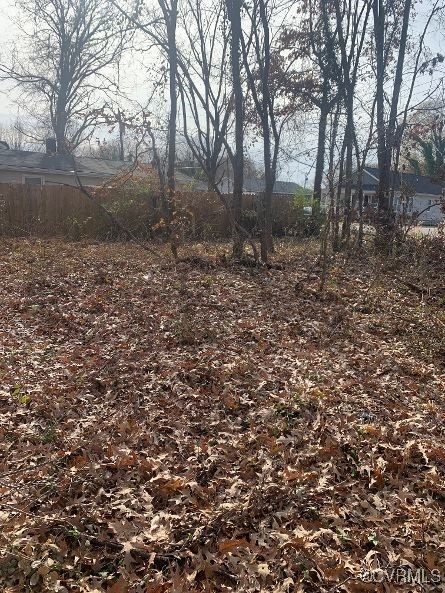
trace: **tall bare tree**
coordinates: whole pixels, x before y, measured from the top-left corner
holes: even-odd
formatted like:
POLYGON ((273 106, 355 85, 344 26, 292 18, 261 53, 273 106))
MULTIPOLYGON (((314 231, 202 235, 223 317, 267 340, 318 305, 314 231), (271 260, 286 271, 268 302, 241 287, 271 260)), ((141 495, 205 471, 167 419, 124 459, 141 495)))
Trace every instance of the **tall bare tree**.
POLYGON ((408 115, 412 107, 413 92, 418 75, 428 70, 432 72, 437 65, 443 62, 444 57, 440 54, 424 62, 425 37, 432 22, 445 11, 445 4, 439 0, 432 0, 424 26, 414 50, 410 45, 410 38, 413 34, 411 22, 415 9, 415 0, 372 0, 373 17, 374 57, 376 73, 376 122, 379 174, 379 181, 377 194, 378 206, 376 245, 381 251, 388 251, 392 244, 395 235, 394 192, 395 179, 398 171, 403 136, 405 132, 408 115), (410 53, 413 60, 413 65, 408 76, 405 67, 410 53), (408 89, 407 97, 402 101, 402 91, 404 87, 408 89))
POLYGON ((176 137, 177 131, 177 113, 178 109, 177 98, 177 85, 178 63, 176 40, 176 34, 178 11, 178 0, 158 0, 162 12, 165 29, 166 48, 168 60, 169 76, 169 102, 168 147, 167 178, 167 188, 169 195, 169 204, 171 209, 174 198, 175 188, 176 137))
POLYGON ((378 200, 377 244, 385 251, 391 243, 391 237, 393 233, 394 219, 390 197, 392 157, 396 142, 397 118, 400 94, 402 86, 404 64, 406 55, 409 23, 412 9, 412 0, 404 0, 399 8, 398 16, 402 22, 396 56, 396 66, 394 78, 390 82, 390 88, 385 88, 387 61, 390 54, 388 50, 388 36, 394 31, 394 25, 390 28, 390 19, 394 7, 384 0, 374 0, 372 5, 374 22, 373 32, 375 44, 376 84, 376 115, 378 152, 379 180, 377 196, 378 200), (386 122, 385 105, 388 100, 390 110, 389 117, 386 122))
POLYGON ((5 124, 0 124, 0 140, 6 142, 11 150, 28 150, 34 147, 26 136, 23 130, 23 123, 18 116, 13 123, 5 124))
POLYGON ((179 89, 181 94, 185 136, 194 157, 200 164, 207 178, 209 190, 213 191, 221 180, 221 170, 224 159, 233 157, 229 139, 229 127, 232 120, 231 86, 228 74, 229 66, 229 30, 224 3, 220 1, 204 10, 201 0, 186 0, 182 17, 183 31, 187 40, 184 49, 179 56, 179 89))
POLYGON ((227 14, 230 24, 231 29, 230 46, 230 59, 232 80, 235 121, 235 147, 234 156, 232 161, 233 171, 233 215, 236 223, 233 229, 234 239, 233 252, 234 258, 240 258, 243 253, 243 247, 244 237, 238 228, 241 223, 244 173, 244 100, 243 87, 241 73, 241 60, 242 62, 241 49, 242 29, 241 22, 242 0, 225 0, 226 4, 227 14))
POLYGON ((270 0, 253 0, 252 4, 246 7, 248 29, 241 39, 242 45, 244 66, 251 98, 253 102, 255 116, 259 123, 259 130, 262 137, 263 149, 264 179, 264 190, 261 197, 260 219, 261 245, 261 259, 267 263, 269 251, 273 251, 272 228, 272 197, 276 179, 277 167, 281 135, 286 121, 291 113, 287 108, 283 109, 278 103, 279 87, 273 73, 274 62, 277 58, 273 42, 273 34, 271 22, 276 5, 270 0))
POLYGON ((368 21, 371 10, 370 0, 334 0, 333 5, 334 16, 332 17, 325 2, 321 2, 321 11, 324 24, 323 31, 331 47, 338 46, 338 52, 333 52, 330 64, 334 72, 345 112, 345 131, 344 146, 345 150, 344 169, 344 214, 342 228, 342 238, 344 243, 348 243, 350 233, 353 211, 355 205, 353 197, 353 161, 355 141, 355 117, 354 108, 358 76, 364 45, 368 31, 368 21))
MULTIPOLYGON (((175 173, 178 103, 177 79, 178 75, 177 24, 178 16, 178 0, 159 0, 156 4, 143 0, 127 1, 127 4, 121 0, 109 0, 120 13, 131 28, 145 34, 150 42, 150 47, 154 45, 161 51, 168 73, 168 93, 169 99, 167 145, 167 159, 165 191, 163 195, 163 204, 164 214, 167 225, 167 231, 173 256, 177 259, 177 239, 174 227, 175 195, 175 173)), ((152 147, 154 152, 158 154, 155 148, 153 130, 150 125, 148 133, 153 142, 152 147)))
MULTIPOLYGON (((228 189, 221 182, 224 176, 228 177, 236 169, 238 157, 233 142, 234 104, 234 92, 230 70, 231 53, 230 48, 230 31, 225 0, 221 0, 210 7, 204 7, 200 0, 189 0, 185 4, 182 25, 187 40, 183 49, 178 52, 178 86, 182 107, 183 133, 193 157, 206 177, 209 190, 214 191, 219 197, 228 214, 233 231, 235 257, 239 257, 242 252, 242 243, 246 240, 251 245, 254 257, 258 259, 257 249, 251 235, 242 224, 241 211, 227 196, 228 189)), ((249 160, 243 159, 243 172, 249 160)))
POLYGON ((288 102, 296 112, 309 111, 315 107, 319 112, 318 120, 317 147, 315 164, 313 198, 317 205, 321 202, 325 168, 328 119, 339 99, 338 83, 333 66, 338 51, 337 36, 338 30, 334 27, 329 36, 325 34, 325 27, 322 0, 309 0, 301 5, 301 11, 296 25, 286 27, 281 31, 279 48, 283 55, 282 64, 282 79, 281 86, 288 102))
POLYGON ((113 68, 119 63, 128 35, 122 17, 108 0, 18 0, 22 47, 13 52, 9 64, 0 64, 0 77, 14 82, 20 90, 20 104, 45 127, 49 125, 54 135, 58 153, 68 153, 78 147, 92 132, 97 122, 98 93, 116 89, 113 79, 113 68))

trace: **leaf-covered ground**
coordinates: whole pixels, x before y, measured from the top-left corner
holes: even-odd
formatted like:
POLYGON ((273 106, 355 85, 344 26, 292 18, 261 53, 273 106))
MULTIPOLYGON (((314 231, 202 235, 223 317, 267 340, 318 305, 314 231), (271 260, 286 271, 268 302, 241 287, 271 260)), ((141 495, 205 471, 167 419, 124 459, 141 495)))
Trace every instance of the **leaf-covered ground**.
POLYGON ((2 240, 0 265, 1 335, 0 448, 0 591, 5 592, 90 592, 129 593, 261 591, 289 592, 445 590, 445 362, 444 257, 412 254, 404 265, 364 258, 336 262, 323 299, 317 293, 316 250, 309 245, 281 246, 276 261, 283 264, 267 270, 228 265, 217 256, 225 246, 201 245, 188 250, 189 260, 174 265, 165 254, 158 260, 130 245, 72 244, 54 241, 2 240), (368 582, 367 571, 402 566, 425 571, 424 588, 387 575, 385 583, 368 582), (442 573, 442 585, 429 577, 442 573))

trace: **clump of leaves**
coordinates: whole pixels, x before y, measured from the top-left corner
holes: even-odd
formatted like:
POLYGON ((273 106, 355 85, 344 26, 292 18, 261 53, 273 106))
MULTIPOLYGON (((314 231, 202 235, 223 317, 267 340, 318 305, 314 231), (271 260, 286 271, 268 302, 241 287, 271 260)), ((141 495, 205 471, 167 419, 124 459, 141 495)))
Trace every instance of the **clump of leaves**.
POLYGON ((178 342, 183 345, 192 345, 197 341, 196 329, 193 318, 193 316, 189 310, 184 310, 180 315, 178 319, 174 321, 173 328, 173 332, 178 342))
POLYGON ((23 390, 22 386, 18 385, 15 385, 11 392, 12 397, 17 399, 17 400, 20 404, 25 405, 30 401, 30 396, 23 390))

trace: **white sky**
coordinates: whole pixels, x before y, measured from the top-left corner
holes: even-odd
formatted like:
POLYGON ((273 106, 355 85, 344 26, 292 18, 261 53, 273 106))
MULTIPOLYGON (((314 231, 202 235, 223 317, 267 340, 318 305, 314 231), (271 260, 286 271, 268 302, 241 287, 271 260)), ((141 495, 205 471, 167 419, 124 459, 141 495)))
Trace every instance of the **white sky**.
MULTIPOLYGON (((1 33, 0 50, 0 60, 8 57, 6 54, 6 48, 9 43, 13 41, 16 32, 10 18, 14 11, 14 0, 0 0, 0 29, 1 33)), ((9 95, 8 95, 5 83, 0 83, 0 122, 6 118, 16 114, 16 108, 9 95)))
MULTIPOLYGON (((138 56, 133 56, 131 64, 121 69, 122 75, 121 79, 133 97, 141 100, 150 93, 147 78, 142 60, 146 60, 145 56, 139 59, 138 56)), ((18 32, 11 18, 16 15, 15 0, 0 0, 0 60, 8 61, 8 46, 17 38, 18 32)), ((308 177, 310 181, 314 172, 310 166, 306 166, 302 163, 312 164, 315 156, 313 152, 310 156, 304 155, 299 158, 299 162, 293 162, 283 163, 280 178, 294 180, 303 185, 308 177)), ((4 82, 0 82, 0 123, 5 123, 10 121, 20 114, 19 108, 14 101, 15 96, 4 82)), ((311 123, 304 135, 296 140, 296 144, 302 151, 314 148, 316 144, 316 122, 312 114, 310 118, 311 123)), ((445 38, 439 27, 435 25, 430 31, 425 44, 435 52, 445 53, 445 38)), ((415 102, 419 102, 432 86, 432 80, 428 77, 423 77, 417 81, 413 98, 415 102)), ((428 0, 417 6, 415 29, 420 33, 423 29, 430 1, 428 0)), ((252 156, 261 158, 260 147, 255 146, 251 152, 252 156)), ((440 69, 445 72, 445 63, 440 69)), ((366 102, 366 91, 363 98, 366 102)))

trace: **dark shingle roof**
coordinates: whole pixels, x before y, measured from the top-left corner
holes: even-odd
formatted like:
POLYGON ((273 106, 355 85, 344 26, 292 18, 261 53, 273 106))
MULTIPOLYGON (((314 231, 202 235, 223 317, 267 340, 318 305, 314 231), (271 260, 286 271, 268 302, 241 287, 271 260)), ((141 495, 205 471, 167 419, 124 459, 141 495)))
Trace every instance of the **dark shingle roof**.
POLYGON ((115 175, 130 165, 129 163, 88 157, 75 157, 68 155, 51 154, 26 151, 12 150, 0 150, 0 169, 8 169, 13 170, 22 169, 48 171, 64 173, 70 173, 77 169, 78 174, 87 175, 91 175, 101 177, 110 177, 115 175))
POLYGON ((208 186, 202 181, 189 176, 180 171, 175 171, 175 180, 179 187, 185 190, 189 189, 195 191, 200 191, 204 192, 208 191, 208 186))
MULTIPOLYGON (((283 194, 292 195, 303 188, 298 184, 293 182, 276 180, 274 187, 274 194, 283 194)), ((265 181, 257 179, 250 179, 248 178, 244 180, 243 186, 246 193, 259 193, 264 191, 265 185, 265 181)))
MULTIPOLYGON (((50 154, 26 151, 10 150, 0 150, 0 170, 24 170, 45 171, 58 173, 73 174, 75 169, 80 176, 91 176, 103 179, 110 178, 131 167, 130 162, 117 161, 81 156, 64 155, 50 154)), ((174 175, 179 186, 192 188, 199 191, 207 191, 207 186, 202 182, 177 171, 174 175)))
MULTIPOLYGON (((443 186, 438 182, 433 180, 429 177, 425 176, 420 176, 413 173, 406 173, 401 171, 396 174, 395 185, 396 190, 400 189, 401 184, 405 185, 412 189, 415 193, 419 194, 442 195, 442 190, 443 186)), ((365 167, 366 171, 378 179, 379 177, 379 169, 375 167, 365 167)), ((373 188, 374 190, 377 185, 377 180, 373 188)))
MULTIPOLYGON (((292 195, 304 189, 298 184, 293 182, 276 180, 274 187, 274 194, 292 195)), ((256 194, 263 192, 265 188, 265 181, 260 179, 250 178, 244 178, 243 185, 243 192, 249 194, 249 193, 256 194)), ((223 177, 219 185, 222 192, 229 193, 233 190, 233 181, 223 177)))

